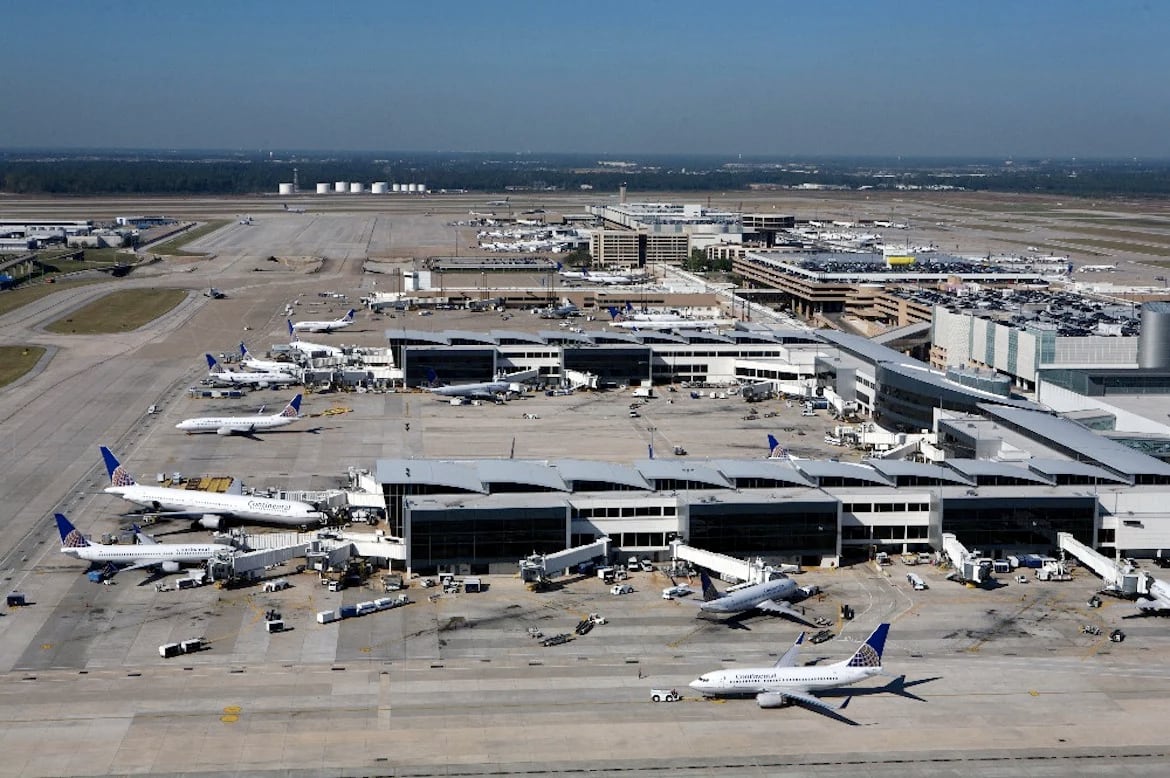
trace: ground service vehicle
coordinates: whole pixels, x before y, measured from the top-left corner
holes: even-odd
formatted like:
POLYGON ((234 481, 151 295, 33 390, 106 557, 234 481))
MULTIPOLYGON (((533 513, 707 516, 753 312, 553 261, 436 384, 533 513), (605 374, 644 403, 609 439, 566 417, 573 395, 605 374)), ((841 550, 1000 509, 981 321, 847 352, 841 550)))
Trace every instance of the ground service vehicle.
POLYGON ((651 700, 654 702, 672 702, 679 701, 681 698, 678 692, 673 689, 651 689, 651 700))

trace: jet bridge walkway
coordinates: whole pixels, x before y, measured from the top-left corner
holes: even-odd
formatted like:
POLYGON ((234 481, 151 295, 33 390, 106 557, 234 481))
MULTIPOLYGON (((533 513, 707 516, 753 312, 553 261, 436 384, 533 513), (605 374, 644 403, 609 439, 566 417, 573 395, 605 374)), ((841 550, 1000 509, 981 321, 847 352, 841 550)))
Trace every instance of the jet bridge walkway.
POLYGON ((1067 532, 1057 532, 1058 546, 1062 551, 1071 555, 1101 578, 1105 585, 1105 590, 1125 597, 1134 597, 1145 593, 1145 576, 1129 567, 1121 565, 1116 561, 1105 556, 1074 538, 1072 534, 1067 532))

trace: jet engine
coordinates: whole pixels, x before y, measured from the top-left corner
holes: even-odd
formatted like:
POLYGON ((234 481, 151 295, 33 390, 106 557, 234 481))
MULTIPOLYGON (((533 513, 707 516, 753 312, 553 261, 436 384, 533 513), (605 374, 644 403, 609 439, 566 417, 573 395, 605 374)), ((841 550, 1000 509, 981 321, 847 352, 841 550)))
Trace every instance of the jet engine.
POLYGON ((170 561, 166 561, 161 564, 161 568, 164 572, 169 573, 174 573, 179 572, 180 566, 178 562, 170 561))
POLYGON ((197 526, 207 529, 214 530, 220 530, 224 528, 224 518, 215 514, 205 514, 195 522, 197 526))
POLYGON ((231 436, 232 432, 231 428, 225 427, 221 427, 216 430, 216 434, 220 436, 231 436))
POLYGON ((768 692, 763 692, 756 695, 757 702, 760 708, 779 708, 790 704, 787 697, 782 693, 768 692))

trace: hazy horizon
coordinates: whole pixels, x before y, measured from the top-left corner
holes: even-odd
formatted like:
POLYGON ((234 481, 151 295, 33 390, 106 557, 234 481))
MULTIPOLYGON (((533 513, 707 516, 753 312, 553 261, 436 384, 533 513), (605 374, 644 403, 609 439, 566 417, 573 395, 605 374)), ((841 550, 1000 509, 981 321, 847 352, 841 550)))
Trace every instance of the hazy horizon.
POLYGON ((360 0, 333 7, 314 2, 209 2, 175 7, 134 0, 45 4, 16 0, 5 9, 11 37, 0 57, 11 77, 0 82, 1 147, 11 150, 221 150, 254 154, 259 151, 449 153, 729 156, 765 158, 1152 160, 1169 158, 1170 94, 1160 83, 1170 56, 1160 37, 1170 26, 1170 4, 1038 1, 1020 4, 914 0, 898 3, 738 4, 730 11, 691 1, 622 3, 604 0, 583 6, 515 0, 413 4, 360 0))

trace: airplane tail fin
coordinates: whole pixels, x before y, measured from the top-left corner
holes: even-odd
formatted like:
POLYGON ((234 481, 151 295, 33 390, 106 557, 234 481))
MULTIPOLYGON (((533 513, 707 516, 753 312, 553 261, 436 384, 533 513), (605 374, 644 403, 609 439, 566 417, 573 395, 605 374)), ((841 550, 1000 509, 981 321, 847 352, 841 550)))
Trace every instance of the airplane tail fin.
POLYGON ((439 385, 439 379, 438 375, 434 369, 428 367, 427 374, 427 386, 435 387, 439 385))
POLYGON ((279 415, 280 417, 295 418, 299 417, 299 411, 302 399, 302 394, 298 393, 288 404, 279 415))
POLYGON ((773 459, 791 459, 790 451, 778 442, 774 435, 770 434, 767 437, 769 451, 768 458, 773 459))
POLYGON ((882 654, 890 626, 887 622, 878 626, 865 642, 855 653, 845 666, 850 667, 869 667, 882 668, 882 654))
POLYGON ((141 545, 156 545, 159 543, 153 537, 147 534, 136 524, 132 524, 131 529, 135 536, 137 542, 141 545))
POLYGON ((629 312, 633 312, 635 310, 634 309, 631 303, 627 300, 624 307, 625 311, 629 312))
POLYGON ((132 476, 128 473, 115 456, 107 447, 101 446, 100 449, 107 471, 109 477, 113 486, 132 486, 136 484, 132 476))
POLYGON ((291 319, 287 320, 288 331, 290 336, 293 341, 297 340, 296 332, 291 319))
POLYGON ((242 340, 239 345, 240 354, 243 359, 247 360, 252 358, 246 347, 245 343, 242 340))
POLYGON ((288 211, 289 209, 287 203, 282 203, 282 206, 284 211, 288 211))
POLYGON ((611 317, 611 320, 616 320, 619 314, 618 308, 612 307, 608 307, 607 310, 611 317))
POLYGON ((205 357, 208 365, 209 372, 215 371, 220 367, 217 361, 210 353, 205 353, 205 357))
POLYGON ((356 309, 350 309, 345 316, 343 320, 352 322, 354 320, 356 313, 356 309))
POLYGON ((68 548, 79 548, 91 546, 90 544, 63 514, 56 512, 55 517, 61 539, 62 546, 68 548))
POLYGON ((556 269, 558 272, 563 270, 563 264, 557 261, 556 265, 556 269))
POLYGON ((700 578, 702 585, 703 601, 708 602, 718 599, 722 596, 715 586, 706 572, 700 570, 700 578))

